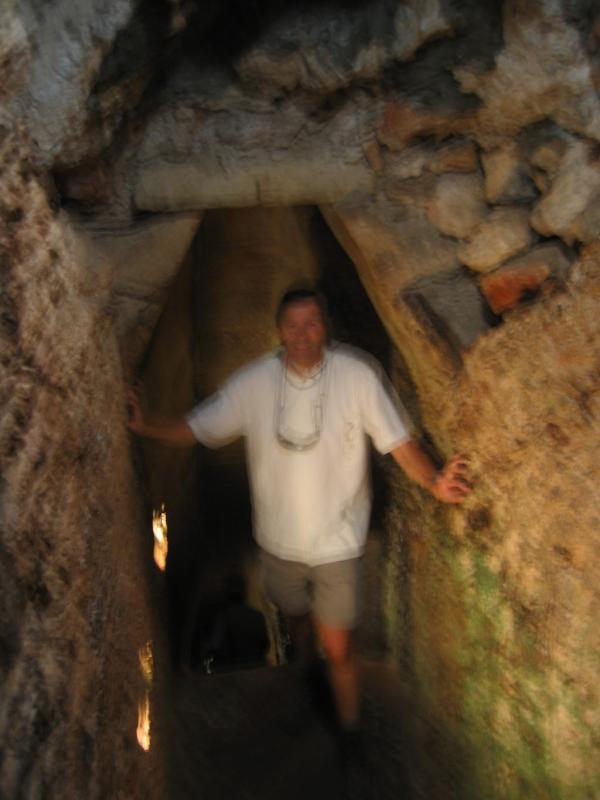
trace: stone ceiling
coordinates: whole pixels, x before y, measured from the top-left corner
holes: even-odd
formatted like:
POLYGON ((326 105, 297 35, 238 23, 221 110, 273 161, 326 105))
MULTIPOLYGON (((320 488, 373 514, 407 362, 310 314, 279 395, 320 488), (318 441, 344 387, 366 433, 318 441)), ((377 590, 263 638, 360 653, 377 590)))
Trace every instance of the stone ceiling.
POLYGON ((482 4, 471 0, 374 0, 370 2, 210 2, 92 2, 12 2, 3 8, 1 55, 5 71, 3 116, 8 125, 20 124, 30 138, 33 160, 55 180, 55 198, 91 241, 90 270, 111 268, 122 334, 140 329, 141 317, 117 298, 131 295, 131 278, 141 286, 134 303, 152 324, 204 209, 224 207, 319 204, 344 247, 386 300, 378 311, 388 321, 401 294, 412 308, 423 307, 459 350, 470 345, 499 316, 549 281, 563 280, 581 245, 598 239, 600 227, 600 168, 597 155, 600 138, 600 21, 593 0, 509 0, 482 4), (156 243, 142 267, 127 258, 149 241, 156 243), (181 246, 168 245, 174 235, 181 246))

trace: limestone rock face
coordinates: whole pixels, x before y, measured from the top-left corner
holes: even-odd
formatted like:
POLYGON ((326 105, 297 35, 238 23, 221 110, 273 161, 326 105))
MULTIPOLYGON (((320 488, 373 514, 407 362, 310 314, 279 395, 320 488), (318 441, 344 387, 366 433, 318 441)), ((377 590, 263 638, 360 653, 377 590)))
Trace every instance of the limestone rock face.
POLYGON ((143 10, 132 0, 92 0, 59 0, 51 4, 30 0, 15 3, 10 0, 0 9, 0 29, 7 34, 2 37, 3 68, 10 78, 2 83, 11 113, 20 116, 36 146, 36 160, 48 167, 67 169, 100 154, 109 145, 131 108, 137 105, 154 77, 164 53, 165 43, 176 27, 177 4, 159 4, 143 10))
POLYGON ((546 236, 558 235, 569 245, 577 241, 588 243, 600 237, 600 168, 595 150, 589 143, 577 142, 568 148, 560 162, 550 188, 536 205, 531 216, 531 224, 537 231, 546 236))
POLYGON ((528 173, 527 165, 516 142, 510 142, 505 145, 495 149, 482 156, 482 163, 485 174, 485 196, 489 203, 496 204, 533 201, 537 195, 535 187, 528 173))
POLYGON ((468 266, 476 271, 485 272, 497 266, 509 258, 524 250, 534 242, 535 236, 529 225, 529 211, 525 208, 515 207, 494 209, 479 226, 475 229, 469 242, 461 246, 458 251, 459 258, 468 266))
POLYGON ((447 172, 458 173, 467 172, 473 172, 477 170, 479 165, 476 148, 471 141, 456 139, 448 144, 438 147, 428 162, 428 167, 432 172, 437 174, 447 172))
POLYGON ((112 289, 111 307, 115 318, 115 330, 121 346, 123 362, 132 369, 139 365, 161 313, 170 287, 190 247, 202 217, 201 213, 157 215, 150 219, 127 227, 86 227, 80 223, 77 227, 82 235, 82 248, 85 253, 84 262, 87 269, 102 277, 112 289))
MULTIPOLYGON (((465 368, 459 384, 450 383, 438 395, 428 424, 449 430, 448 449, 469 451, 477 488, 463 510, 438 517, 439 508, 424 509, 430 527, 421 528, 406 510, 428 502, 420 492, 395 516, 398 528, 388 547, 390 578, 399 595, 411 597, 411 623, 398 622, 395 650, 399 662, 417 671, 422 701, 434 713, 435 725, 422 738, 431 745, 416 752, 413 775, 429 775, 427 794, 432 797, 482 795, 477 786, 489 785, 490 752, 512 747, 516 737, 523 745, 511 758, 492 759, 500 768, 492 797, 544 794, 552 786, 565 797, 597 793, 598 765, 589 760, 584 731, 597 724, 600 712, 595 697, 599 632, 584 621, 598 601, 593 576, 598 571, 596 535, 586 536, 584 529, 597 523, 597 503, 589 482, 598 470, 599 385, 597 379, 599 274, 597 245, 573 269, 569 292, 545 297, 481 338, 464 356, 465 368), (485 765, 456 770, 457 761, 441 755, 453 747, 460 729, 461 745, 487 756, 485 765), (534 758, 535 770, 525 779, 521 759, 543 751, 556 754, 544 765, 534 758), (538 704, 540 691, 554 701, 542 711, 538 704), (441 672, 454 675, 442 687, 434 677, 441 672), (474 739, 472 719, 486 720, 474 739), (408 560, 399 541, 410 542, 408 560), (525 745, 525 731, 534 738, 525 745), (447 764, 439 773, 432 767, 447 764)), ((432 394, 434 383, 423 370, 420 396, 432 394)))
POLYGON ((546 173, 550 179, 554 178, 560 166, 560 164, 570 143, 574 142, 573 137, 563 136, 555 136, 544 141, 533 151, 530 157, 530 163, 546 173))
POLYGON ((418 315, 422 313, 438 326, 456 349, 461 351, 467 349, 482 335, 488 332, 492 325, 493 320, 479 291, 476 284, 464 268, 460 268, 443 272, 418 280, 404 291, 403 299, 418 315))
POLYGON ((483 220, 487 213, 482 180, 480 175, 476 173, 463 175, 449 173, 440 177, 437 183, 432 201, 428 209, 429 220, 444 234, 458 238, 469 239, 474 230, 483 220))
POLYGON ((526 126, 546 118, 552 119, 569 130, 597 139, 600 135, 600 105, 582 36, 568 18, 560 4, 553 2, 530 3, 526 0, 503 3, 503 27, 504 47, 496 59, 492 71, 481 73, 469 67, 458 67, 454 73, 464 91, 476 93, 484 103, 478 113, 478 125, 483 139, 515 133, 526 126))
POLYGON ((415 139, 431 136, 441 139, 459 130, 467 125, 450 117, 444 110, 419 106, 405 99, 398 102, 389 102, 386 107, 383 120, 377 132, 378 140, 392 151, 401 151, 415 139))
POLYGON ((377 265, 378 280, 384 283, 391 297, 424 273, 424 265, 430 273, 457 265, 454 245, 452 241, 439 235, 436 229, 429 221, 425 212, 419 209, 407 207, 393 208, 381 200, 375 203, 356 203, 335 205, 336 213, 343 221, 354 242, 372 263, 377 265))
POLYGON ((161 104, 148 122, 141 144, 136 153, 139 164, 135 180, 134 201, 137 208, 148 210, 177 210, 212 207, 235 207, 258 205, 296 205, 315 201, 332 202, 356 190, 369 190, 374 186, 375 176, 365 159, 362 145, 368 136, 375 109, 367 107, 362 96, 351 97, 335 115, 314 116, 299 104, 286 102, 277 109, 261 98, 252 106, 241 91, 219 72, 210 71, 204 92, 196 91, 197 73, 185 69, 177 73, 161 104), (312 144, 315 134, 322 140, 317 158, 312 144), (346 168, 340 170, 340 159, 346 168))
POLYGON ((147 210, 192 210, 198 208, 232 208, 259 205, 301 205, 312 202, 331 203, 356 190, 370 190, 374 184, 373 175, 362 163, 349 165, 347 170, 340 172, 333 158, 327 164, 316 159, 302 158, 290 163, 255 163, 248 171, 230 174, 219 168, 206 170, 206 164, 189 162, 182 164, 159 163, 142 168, 135 194, 136 207, 147 210))
POLYGON ((331 94, 358 80, 371 80, 377 78, 388 63, 411 58, 420 46, 431 39, 452 32, 452 26, 446 15, 444 5, 440 0, 428 0, 422 3, 411 1, 351 7, 341 16, 335 6, 292 7, 264 30, 254 45, 235 62, 235 68, 242 82, 257 88, 262 94, 266 90, 276 94, 298 90, 331 94))
POLYGON ((386 196, 395 204, 400 205, 412 206, 418 208, 428 209, 432 203, 433 197, 436 187, 436 181, 434 176, 426 174, 417 178, 400 181, 390 180, 387 183, 385 192, 386 196))
MULTIPOLYGON (((155 638, 143 535, 147 533, 136 496, 124 416, 124 394, 114 331, 106 307, 109 292, 95 287, 90 274, 83 269, 82 251, 66 217, 50 209, 44 190, 44 176, 34 168, 23 130, 5 130, 0 149, 0 252, 2 257, 0 411, 0 466, 2 473, 0 572, 4 581, 0 609, 2 708, 0 734, 3 744, 0 760, 0 792, 3 797, 105 797, 164 796, 164 771, 156 751, 143 762, 136 740, 137 712, 146 690, 137 652, 155 638)), ((157 665, 164 660, 160 633, 153 648, 157 665)))
POLYGON ((384 168, 384 172, 388 179, 400 181, 420 177, 428 166, 432 157, 432 152, 426 146, 420 145, 405 148, 399 152, 385 152, 384 168))
MULTIPOLYGON (((79 2, 61 2, 51 6, 34 2, 19 3, 13 10, 11 17, 13 29, 20 27, 27 31, 27 57, 29 64, 25 82, 14 101, 27 121, 27 125, 46 163, 72 158, 77 150, 81 154, 81 139, 88 127, 87 100, 102 61, 119 32, 125 28, 134 10, 134 4, 126 0, 108 4, 102 0, 93 3, 79 2)), ((108 120, 102 121, 107 130, 93 134, 102 136, 106 145, 114 129, 110 127, 108 120)), ((19 48, 14 57, 22 58, 26 55, 19 48)), ((126 100, 126 93, 121 99, 126 100)))
POLYGON ((403 352, 409 366, 416 369, 420 359, 431 360, 444 376, 452 375, 456 367, 455 348, 440 335, 436 325, 421 315, 422 305, 403 302, 403 294, 419 277, 423 277, 423 262, 431 268, 430 276, 458 268, 454 246, 450 239, 440 236, 428 220, 424 211, 418 209, 388 207, 383 199, 363 206, 359 202, 320 207, 322 212, 338 241, 359 269, 361 279, 383 323, 394 341, 403 342, 406 348, 403 352))
POLYGON ((26 80, 30 57, 30 49, 26 26, 18 12, 16 0, 7 0, 0 15, 0 61, 3 66, 3 84, 0 96, 4 99, 18 89, 19 85, 26 80))

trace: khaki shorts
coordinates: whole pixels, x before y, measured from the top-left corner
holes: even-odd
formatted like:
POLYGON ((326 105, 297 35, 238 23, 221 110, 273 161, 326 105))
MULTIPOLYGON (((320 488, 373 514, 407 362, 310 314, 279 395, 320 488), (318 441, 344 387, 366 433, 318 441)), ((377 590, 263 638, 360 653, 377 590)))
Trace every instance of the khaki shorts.
POLYGON ((261 549, 261 569, 263 582, 268 598, 287 616, 301 616, 309 612, 320 622, 331 627, 349 630, 355 628, 358 623, 362 606, 362 558, 356 558, 319 565, 312 567, 300 562, 283 560, 261 549))

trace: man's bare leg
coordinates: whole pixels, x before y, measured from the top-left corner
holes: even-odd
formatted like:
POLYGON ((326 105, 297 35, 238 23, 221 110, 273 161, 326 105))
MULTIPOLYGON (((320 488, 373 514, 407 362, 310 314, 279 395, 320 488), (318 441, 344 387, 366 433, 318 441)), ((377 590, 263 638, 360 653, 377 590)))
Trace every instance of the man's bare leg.
POLYGON ((295 659, 306 665, 310 663, 315 657, 314 631, 310 614, 307 613, 300 616, 287 616, 287 621, 295 659))
POLYGON ((315 619, 315 623, 327 660, 330 678, 341 726, 348 731, 354 729, 359 725, 360 711, 360 693, 359 666, 352 631, 330 627, 315 619))

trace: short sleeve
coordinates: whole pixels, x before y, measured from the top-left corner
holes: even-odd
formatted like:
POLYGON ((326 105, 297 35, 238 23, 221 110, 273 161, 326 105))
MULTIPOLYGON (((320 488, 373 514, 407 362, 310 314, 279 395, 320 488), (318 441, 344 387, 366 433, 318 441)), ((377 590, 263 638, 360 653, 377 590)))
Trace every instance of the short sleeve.
POLYGON ((404 407, 398 397, 389 379, 378 363, 374 359, 372 363, 363 362, 360 388, 361 410, 364 429, 372 440, 375 447, 382 454, 388 453, 396 447, 412 438, 414 433, 414 427, 404 407))
POLYGON ((198 441, 210 448, 217 448, 227 444, 244 434, 244 427, 242 409, 238 397, 235 382, 231 380, 219 390, 189 412, 186 417, 187 422, 198 441))

